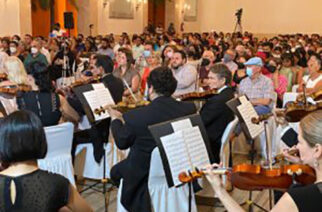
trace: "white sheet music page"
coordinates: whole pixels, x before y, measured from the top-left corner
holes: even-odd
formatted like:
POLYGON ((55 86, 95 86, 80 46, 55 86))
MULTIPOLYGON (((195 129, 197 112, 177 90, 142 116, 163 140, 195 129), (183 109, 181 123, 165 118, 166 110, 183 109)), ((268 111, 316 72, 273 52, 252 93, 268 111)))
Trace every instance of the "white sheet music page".
POLYGON ((190 119, 188 118, 186 119, 185 119, 173 122, 171 124, 174 131, 175 132, 182 130, 189 129, 187 128, 192 128, 192 124, 190 119))
POLYGON ((100 115, 94 113, 95 109, 106 106, 107 105, 115 105, 114 101, 109 91, 103 84, 104 83, 100 83, 98 84, 94 84, 92 85, 94 89, 95 90, 85 92, 83 93, 85 98, 89 105, 93 113, 96 122, 97 121, 102 120, 106 118, 110 117, 110 116, 107 112, 100 115))
POLYGON ((191 170, 192 166, 188 155, 188 151, 185 144, 183 133, 183 131, 179 131, 169 135, 161 137, 160 139, 166 153, 173 181, 175 186, 181 185, 182 183, 180 182, 178 177, 181 172, 186 172, 187 170, 191 170))
POLYGON ((191 160, 193 168, 197 167, 198 169, 205 167, 205 166, 210 164, 210 161, 207 149, 200 130, 198 125, 194 127, 189 129, 184 130, 183 132, 184 138, 191 160))
POLYGON ((237 109, 241 115, 249 131, 251 136, 253 139, 259 135, 264 129, 263 123, 258 124, 260 125, 254 124, 250 121, 253 117, 258 118, 258 115, 253 106, 249 101, 242 101, 242 104, 238 106, 237 105, 237 109))

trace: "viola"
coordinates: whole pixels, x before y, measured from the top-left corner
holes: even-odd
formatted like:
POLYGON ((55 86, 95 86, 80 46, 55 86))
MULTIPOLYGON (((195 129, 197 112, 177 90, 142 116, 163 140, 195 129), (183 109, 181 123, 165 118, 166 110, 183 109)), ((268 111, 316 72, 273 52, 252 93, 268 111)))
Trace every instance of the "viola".
POLYGON ((218 94, 217 90, 206 90, 208 91, 200 92, 193 92, 181 95, 178 98, 182 101, 202 101, 206 100, 211 97, 217 94, 218 94))
MULTIPOLYGON (((275 162, 277 162, 281 161, 285 159, 285 157, 283 153, 276 155, 274 159, 275 159, 275 162)), ((288 153, 289 155, 294 156, 299 154, 299 153, 298 149, 291 149, 293 150, 289 150, 288 153)))
MULTIPOLYGON (((293 182, 293 180, 304 185, 312 184, 316 181, 316 177, 314 169, 309 166, 296 164, 292 165, 282 165, 278 167, 270 168, 265 168, 259 165, 242 164, 233 166, 231 169, 225 169, 221 168, 213 170, 213 173, 221 175, 223 174, 227 175, 233 186, 242 190, 253 191, 253 190, 274 189, 288 189, 293 182)), ((179 180, 183 183, 187 183, 192 181, 205 175, 204 170, 199 170, 189 173, 183 172, 179 174, 179 180)))

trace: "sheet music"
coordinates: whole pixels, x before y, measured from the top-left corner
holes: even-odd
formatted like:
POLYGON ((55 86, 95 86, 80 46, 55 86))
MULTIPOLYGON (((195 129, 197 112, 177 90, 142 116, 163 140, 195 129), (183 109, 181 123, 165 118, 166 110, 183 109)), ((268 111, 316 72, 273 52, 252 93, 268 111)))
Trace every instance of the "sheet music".
POLYGON ((182 172, 193 169, 192 168, 191 163, 188 155, 188 151, 184 140, 183 131, 179 131, 169 135, 161 137, 160 139, 166 153, 168 161, 172 176, 173 181, 175 186, 182 184, 179 180, 178 176, 182 172))
POLYGON ((192 124, 190 120, 191 119, 183 119, 183 120, 172 122, 171 125, 174 131, 174 132, 187 129, 190 128, 192 128, 192 124))
POLYGON ((258 115, 255 110, 252 104, 248 101, 247 102, 243 102, 245 103, 238 106, 237 105, 237 109, 241 115, 248 129, 250 134, 253 139, 259 135, 264 129, 263 123, 258 124, 260 125, 254 124, 250 120, 254 117, 258 118, 258 115))
POLYGON ((110 116, 107 112, 100 115, 94 113, 95 109, 99 108, 103 106, 110 105, 115 105, 114 101, 108 89, 107 89, 103 84, 104 88, 97 84, 93 84, 92 87, 93 85, 94 90, 86 92, 83 93, 83 94, 91 109, 94 116, 95 121, 104 120, 102 119, 109 118, 110 116))
POLYGON ((96 84, 92 84, 93 89, 96 90, 102 90, 107 89, 103 83, 94 83, 96 84))
POLYGON ((198 168, 202 168, 210 164, 210 160, 209 157, 204 140, 203 139, 199 126, 195 126, 195 127, 188 129, 187 129, 183 131, 184 139, 185 142, 190 156, 193 168, 197 167, 198 168))

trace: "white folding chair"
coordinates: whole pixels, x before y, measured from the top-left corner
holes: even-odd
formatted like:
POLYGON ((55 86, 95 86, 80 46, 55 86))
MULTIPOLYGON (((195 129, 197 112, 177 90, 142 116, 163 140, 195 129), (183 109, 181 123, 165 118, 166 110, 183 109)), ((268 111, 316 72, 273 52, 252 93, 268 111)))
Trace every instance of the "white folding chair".
MULTIPOLYGON (((150 168, 148 182, 148 187, 152 205, 152 211, 157 212, 165 212, 174 211, 178 212, 184 211, 188 211, 189 204, 188 199, 189 201, 189 187, 187 184, 182 186, 178 188, 175 187, 169 188, 166 179, 159 151, 157 147, 153 151, 151 157, 150 168)), ((117 212, 128 212, 123 206, 120 201, 121 197, 122 185, 123 184, 121 179, 121 183, 118 191, 117 198, 117 212)), ((193 212, 197 212, 197 209, 194 195, 192 192, 191 211, 193 212)))
MULTIPOLYGON (((151 198, 152 205, 155 212, 184 211, 188 211, 189 203, 189 187, 187 184, 182 186, 178 188, 175 187, 169 188, 166 179, 160 155, 159 149, 155 148, 152 153, 150 165, 149 177, 148 182, 149 193, 151 198)), ((192 195, 191 206, 191 211, 196 212, 197 210, 195 199, 194 195, 192 195)))
POLYGON ((43 159, 38 160, 38 165, 40 169, 49 171, 50 172, 62 175, 68 179, 72 185, 75 185, 73 165, 72 166, 71 152, 73 136, 74 127, 72 123, 67 122, 67 123, 60 124, 55 126, 47 127, 44 128, 48 147, 46 157, 43 159))

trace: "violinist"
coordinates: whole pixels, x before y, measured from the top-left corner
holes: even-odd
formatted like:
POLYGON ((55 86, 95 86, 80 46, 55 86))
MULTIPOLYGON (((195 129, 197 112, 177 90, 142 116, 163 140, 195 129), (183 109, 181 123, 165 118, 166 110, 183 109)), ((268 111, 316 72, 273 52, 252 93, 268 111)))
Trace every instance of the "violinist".
POLYGON ((226 102, 234 98, 234 91, 229 86, 231 82, 232 75, 226 65, 222 64, 215 64, 212 68, 211 66, 208 76, 207 85, 212 89, 218 89, 218 95, 216 95, 207 100, 200 112, 201 117, 206 128, 207 132, 210 142, 212 151, 215 157, 215 161, 219 163, 219 155, 221 144, 221 138, 224 132, 227 125, 234 119, 234 115, 232 111, 227 107, 226 102))
MULTIPOLYGON (((300 157, 291 156, 285 153, 285 156, 290 160, 297 162, 301 162, 308 165, 314 169, 316 174, 316 183, 302 187, 291 188, 285 193, 272 210, 277 212, 282 211, 317 212, 321 211, 322 205, 322 136, 321 132, 322 126, 322 110, 319 110, 310 114, 301 120, 298 138, 299 142, 296 147, 299 151, 300 157)), ((227 192, 223 186, 220 178, 218 175, 214 175, 211 171, 211 167, 209 167, 206 175, 219 199, 221 200, 227 210, 233 212, 240 211, 244 211, 232 197, 227 192)), ((212 166, 217 166, 216 164, 212 166)))
MULTIPOLYGON (((94 125, 89 129, 77 132, 74 134, 74 138, 72 150, 72 154, 74 155, 77 145, 83 143, 88 143, 89 141, 93 144, 94 154, 94 158, 97 163, 101 161, 103 154, 103 141, 107 141, 109 134, 109 130, 110 123, 110 119, 106 119, 94 125)), ((95 73, 98 74, 103 75, 102 81, 109 90, 113 99, 116 104, 122 100, 123 93, 124 91, 123 82, 112 74, 114 64, 110 57, 102 55, 96 55, 92 65, 94 65, 95 73)), ((82 110, 82 106, 78 99, 74 99, 73 103, 70 98, 69 101, 73 106, 78 111, 82 110)), ((82 116, 86 113, 82 112, 82 116)))
POLYGON ((142 211, 147 212, 151 211, 151 203, 148 190, 148 176, 150 165, 151 154, 156 144, 147 126, 167 121, 191 114, 196 112, 194 104, 185 102, 179 102, 171 97, 176 88, 177 82, 169 68, 165 67, 160 67, 153 70, 150 74, 148 78, 149 95, 152 102, 147 106, 127 112, 123 116, 117 111, 110 109, 109 112, 112 118, 111 128, 117 147, 121 149, 130 149, 128 157, 114 166, 111 171, 111 179, 118 185, 123 178, 123 187, 121 197, 121 204, 129 211, 142 211), (124 121, 120 121, 123 117, 124 121))
MULTIPOLYGON (((28 75, 27 74, 23 64, 19 58, 14 56, 9 56, 4 63, 4 71, 7 75, 7 79, 4 81, 0 82, 0 87, 12 88, 13 89, 19 86, 20 85, 29 85, 28 75)), ((5 93, 1 93, 0 96, 0 100, 2 104, 7 115, 19 109, 18 108, 16 101, 16 97, 13 95, 9 95, 5 93)))
POLYGON ((17 102, 19 110, 28 110, 33 112, 39 117, 42 122, 43 126, 51 126, 59 124, 61 122, 68 121, 72 122, 76 125, 79 121, 79 117, 77 113, 68 103, 66 99, 62 96, 54 92, 53 91, 52 83, 51 83, 48 70, 47 65, 43 63, 35 61, 30 64, 28 70, 29 74, 29 83, 33 89, 30 91, 21 93, 17 98, 17 102))

